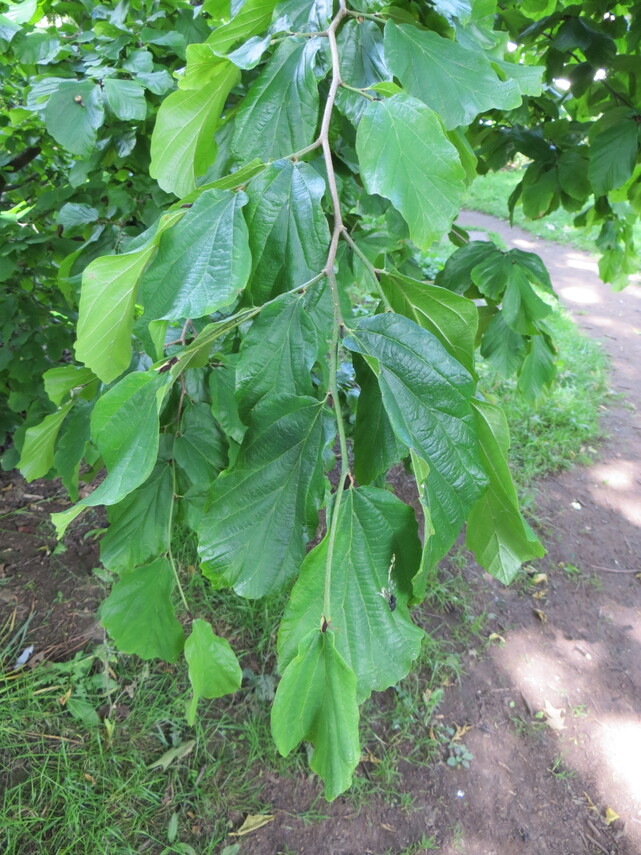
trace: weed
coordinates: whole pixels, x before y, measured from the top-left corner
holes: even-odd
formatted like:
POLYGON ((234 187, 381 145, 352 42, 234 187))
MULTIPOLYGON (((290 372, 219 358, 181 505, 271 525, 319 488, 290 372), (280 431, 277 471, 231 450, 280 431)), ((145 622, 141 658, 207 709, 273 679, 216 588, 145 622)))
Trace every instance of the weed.
POLYGON ((558 780, 567 781, 575 776, 575 772, 567 767, 562 757, 558 755, 553 761, 551 767, 547 770, 558 780))

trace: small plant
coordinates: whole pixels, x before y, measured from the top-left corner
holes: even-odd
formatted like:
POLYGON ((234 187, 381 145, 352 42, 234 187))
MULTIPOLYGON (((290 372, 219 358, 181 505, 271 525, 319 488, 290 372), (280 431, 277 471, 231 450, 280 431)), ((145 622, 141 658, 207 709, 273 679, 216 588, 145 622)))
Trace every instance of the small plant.
POLYGON ((468 749, 464 743, 451 742, 449 747, 450 751, 450 754, 446 762, 448 766, 459 768, 469 768, 474 756, 468 749))

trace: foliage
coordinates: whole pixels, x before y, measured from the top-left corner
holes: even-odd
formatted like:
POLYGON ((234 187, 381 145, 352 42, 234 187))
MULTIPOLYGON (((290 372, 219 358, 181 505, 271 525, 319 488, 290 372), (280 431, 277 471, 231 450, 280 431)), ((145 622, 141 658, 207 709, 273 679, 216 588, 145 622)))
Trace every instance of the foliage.
MULTIPOLYGON (((122 219, 108 223, 109 245, 96 238, 82 258, 65 256, 67 280, 83 265, 75 354, 84 367, 60 366, 47 371, 49 398, 59 407, 25 432, 20 464, 29 477, 58 471, 76 499, 80 475, 108 470, 97 488, 54 519, 60 536, 84 508, 106 504, 110 523, 101 558, 120 578, 102 608, 103 623, 127 652, 175 661, 184 648, 193 694, 188 713, 193 722, 199 697, 215 697, 234 688, 241 678, 230 647, 205 620, 176 619, 171 531, 177 519, 196 532, 202 571, 214 588, 231 587, 242 597, 255 598, 292 586, 279 631, 280 681, 274 702, 272 734, 284 755, 305 739, 314 745, 311 767, 323 777, 328 799, 347 789, 359 757, 359 703, 403 678, 418 655, 422 633, 408 613, 431 587, 434 568, 468 522, 467 540, 481 565, 507 583, 523 561, 542 555, 542 547, 520 513, 506 461, 509 440, 501 410, 476 396, 475 345, 534 398, 552 381, 554 350, 546 323, 553 301, 548 277, 537 256, 470 242, 453 223, 477 167, 497 167, 529 140, 534 161, 519 193, 528 210, 543 214, 559 200, 568 206, 597 193, 592 217, 605 217, 604 269, 618 282, 630 257, 605 240, 627 239, 626 223, 603 195, 632 180, 633 112, 592 99, 602 118, 591 122, 591 84, 571 103, 554 92, 552 70, 582 50, 588 64, 610 62, 615 37, 589 27, 599 3, 556 11, 556 2, 509 4, 496 15, 493 2, 405 4, 249 0, 231 4, 207 0, 203 8, 177 10, 177 21, 154 10, 161 32, 142 30, 143 47, 132 48, 133 28, 120 33, 126 17, 152 10, 117 6, 97 33, 107 44, 72 64, 72 76, 37 81, 28 100, 53 142, 81 158, 100 160, 115 144, 115 164, 137 152, 159 186, 130 228, 147 230, 125 242, 122 219), (143 140, 121 156, 109 128, 144 122, 140 74, 157 74, 147 44, 169 46, 187 62, 177 74, 178 88, 161 101, 148 150, 143 140), (423 519, 422 543, 413 511, 384 487, 388 468, 403 459, 416 479, 423 519), (459 248, 434 284, 424 284, 417 253, 448 234, 459 248), (352 359, 359 393, 353 427, 353 461, 347 442, 345 389, 339 385, 339 364, 352 359), (613 172, 602 154, 606 144, 624 147, 621 165, 613 172), (549 110, 558 118, 534 130, 521 130, 549 110), (306 546, 315 537, 322 508, 326 527, 305 558, 306 546), (137 51, 148 52, 153 68, 138 69, 137 51), (509 53, 508 35, 531 48, 509 53), (164 193, 178 198, 158 217, 164 193), (351 297, 370 292, 364 311, 351 297), (587 148, 575 126, 585 117, 587 148), (556 48, 542 52, 539 42, 549 36, 556 48)), ((25 33, 8 18, 6 41, 48 32, 25 33)), ((626 48, 635 31, 613 15, 626 48)), ((93 185, 89 169, 77 186, 93 185)), ((72 208, 74 223, 87 211, 72 208)), ((33 8, 25 0, 12 14, 33 8)))

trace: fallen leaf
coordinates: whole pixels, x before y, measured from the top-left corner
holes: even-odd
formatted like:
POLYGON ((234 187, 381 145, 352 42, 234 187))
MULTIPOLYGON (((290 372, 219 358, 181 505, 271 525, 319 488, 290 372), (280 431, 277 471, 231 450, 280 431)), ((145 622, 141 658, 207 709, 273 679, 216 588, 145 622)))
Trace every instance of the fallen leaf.
POLYGON ((64 707, 71 696, 72 692, 72 687, 68 687, 70 688, 65 692, 66 693, 58 698, 58 703, 62 706, 64 707))
POLYGON ((190 740, 172 748, 165 752, 162 756, 147 767, 148 769, 161 768, 165 770, 176 760, 188 755, 193 749, 195 745, 195 740, 190 740))
POLYGON ((588 794, 584 791, 583 795, 584 795, 588 803, 589 809, 594 811, 599 814, 599 810, 594 803, 588 794))
POLYGON ((532 579, 533 584, 547 584, 548 578, 546 573, 537 573, 532 579))
POLYGON ((535 593, 532 595, 534 599, 543 599, 547 597, 547 589, 545 589, 535 593))
POLYGON ((257 830, 274 820, 274 815, 262 815, 248 815, 239 829, 235 832, 231 832, 229 836, 244 836, 257 830))
POLYGON ((500 643, 505 644, 506 642, 505 638, 499 634, 494 632, 493 632, 489 635, 488 640, 491 641, 496 641, 500 643))
POLYGON ((538 609, 534 608, 533 611, 534 615, 545 625, 548 621, 547 615, 542 611, 538 609))
POLYGON ((361 754, 360 762, 365 762, 375 764, 380 764, 381 760, 374 755, 368 748, 361 754))
POLYGON ((452 742, 461 740, 464 735, 468 732, 473 729, 473 725, 466 725, 460 726, 455 723, 456 731, 454 735, 451 740, 452 742))
POLYGON ((395 832, 395 828, 386 823, 381 823, 381 827, 386 830, 390 832, 395 832))
POLYGON ((604 819, 607 825, 609 825, 621 817, 610 807, 607 807, 605 811, 605 815, 604 819))
POLYGON ((544 712, 546 716, 548 725, 553 729, 559 731, 565 729, 564 719, 566 713, 565 709, 559 708, 555 708, 546 698, 544 706, 544 712))
POLYGON ((93 776, 87 773, 84 773, 83 778, 93 785, 96 785, 97 781, 96 780, 93 776))

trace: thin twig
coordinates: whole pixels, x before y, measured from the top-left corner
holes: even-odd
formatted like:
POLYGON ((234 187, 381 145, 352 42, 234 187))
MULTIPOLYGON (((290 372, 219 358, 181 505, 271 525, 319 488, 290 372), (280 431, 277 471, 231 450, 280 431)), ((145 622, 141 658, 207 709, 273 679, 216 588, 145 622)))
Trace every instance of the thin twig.
POLYGON ((341 236, 348 244, 355 254, 359 257, 369 273, 375 285, 376 289, 386 308, 386 311, 390 312, 394 310, 382 288, 377 274, 377 270, 351 237, 346 228, 343 228, 341 236))

